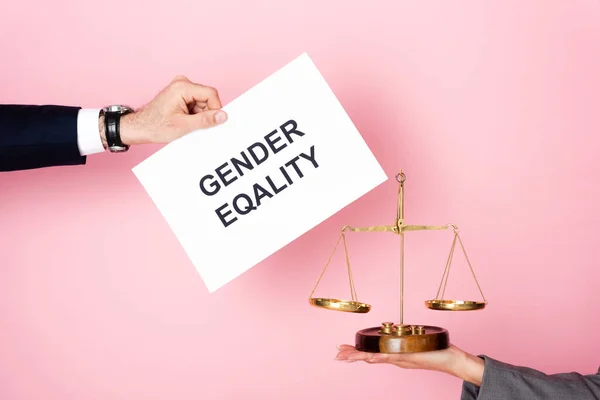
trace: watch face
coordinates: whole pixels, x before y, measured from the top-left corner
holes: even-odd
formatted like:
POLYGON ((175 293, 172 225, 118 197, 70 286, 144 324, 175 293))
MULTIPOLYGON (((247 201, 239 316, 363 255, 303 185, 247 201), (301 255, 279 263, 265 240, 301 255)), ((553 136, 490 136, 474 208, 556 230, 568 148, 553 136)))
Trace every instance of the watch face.
POLYGON ((129 147, 130 146, 113 146, 109 147, 109 149, 111 152, 119 153, 117 152, 124 152, 128 151, 129 147))
POLYGON ((105 112, 113 112, 122 113, 120 114, 126 113, 133 112, 133 109, 127 106, 117 105, 112 105, 105 108, 105 112))
POLYGON ((119 105, 110 105, 112 106, 108 106, 106 109, 107 112, 121 112, 121 106, 119 105))

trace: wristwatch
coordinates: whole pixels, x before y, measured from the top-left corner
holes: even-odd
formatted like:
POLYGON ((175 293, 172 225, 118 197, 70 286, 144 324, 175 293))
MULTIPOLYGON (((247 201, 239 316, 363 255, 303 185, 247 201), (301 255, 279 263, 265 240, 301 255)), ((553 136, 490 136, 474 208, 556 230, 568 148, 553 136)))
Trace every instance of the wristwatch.
POLYGON ((122 143, 120 133, 120 120, 122 116, 133 112, 133 109, 127 106, 119 105, 112 105, 101 109, 101 113, 104 117, 104 128, 108 149, 112 152, 125 152, 129 149, 129 145, 122 143))

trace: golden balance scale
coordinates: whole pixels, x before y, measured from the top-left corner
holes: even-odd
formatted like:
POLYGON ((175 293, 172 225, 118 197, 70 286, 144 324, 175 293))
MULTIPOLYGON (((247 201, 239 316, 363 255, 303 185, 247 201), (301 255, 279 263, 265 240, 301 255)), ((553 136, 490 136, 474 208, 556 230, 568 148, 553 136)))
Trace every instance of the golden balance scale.
POLYGON ((358 300, 352 274, 345 236, 346 232, 391 232, 400 236, 400 319, 398 325, 391 322, 383 322, 381 327, 373 327, 361 330, 356 333, 355 344, 357 350, 361 351, 379 353, 410 353, 432 351, 446 349, 450 344, 448 331, 441 327, 422 325, 409 325, 403 323, 404 293, 404 233, 413 231, 454 229, 454 238, 444 272, 435 299, 426 301, 425 306, 432 310, 457 311, 482 310, 487 303, 470 262, 456 225, 450 224, 442 226, 406 225, 404 219, 404 184, 406 177, 402 171, 395 176, 399 184, 397 218, 393 225, 376 226, 361 228, 344 226, 340 236, 318 280, 309 297, 309 303, 314 306, 330 310, 357 313, 366 313, 370 311, 371 306, 358 300), (461 247, 482 297, 484 301, 445 300, 444 296, 455 248, 457 241, 461 247), (341 300, 329 298, 315 298, 313 295, 328 267, 340 241, 343 243, 350 287, 351 300, 341 300))

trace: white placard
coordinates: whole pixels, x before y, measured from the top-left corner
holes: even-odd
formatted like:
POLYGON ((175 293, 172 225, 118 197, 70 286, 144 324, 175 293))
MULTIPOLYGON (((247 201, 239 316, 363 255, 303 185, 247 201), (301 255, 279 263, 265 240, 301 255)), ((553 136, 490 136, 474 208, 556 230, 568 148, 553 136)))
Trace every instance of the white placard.
POLYGON ((228 122, 216 127, 193 132, 169 144, 132 169, 174 232, 210 292, 215 291, 385 181, 387 177, 361 136, 308 55, 302 55, 223 108, 228 114, 228 122))

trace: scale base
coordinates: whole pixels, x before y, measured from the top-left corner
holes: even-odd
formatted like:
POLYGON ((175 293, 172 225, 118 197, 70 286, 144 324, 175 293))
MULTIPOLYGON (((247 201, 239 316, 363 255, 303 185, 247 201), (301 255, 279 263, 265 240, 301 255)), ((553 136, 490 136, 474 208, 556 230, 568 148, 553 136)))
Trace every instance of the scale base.
POLYGON ((412 353, 433 351, 447 349, 450 344, 448 331, 440 327, 421 325, 396 325, 390 322, 384 322, 381 327, 374 327, 361 330, 356 333, 355 344, 357 350, 365 352, 377 353, 396 354, 412 353))

